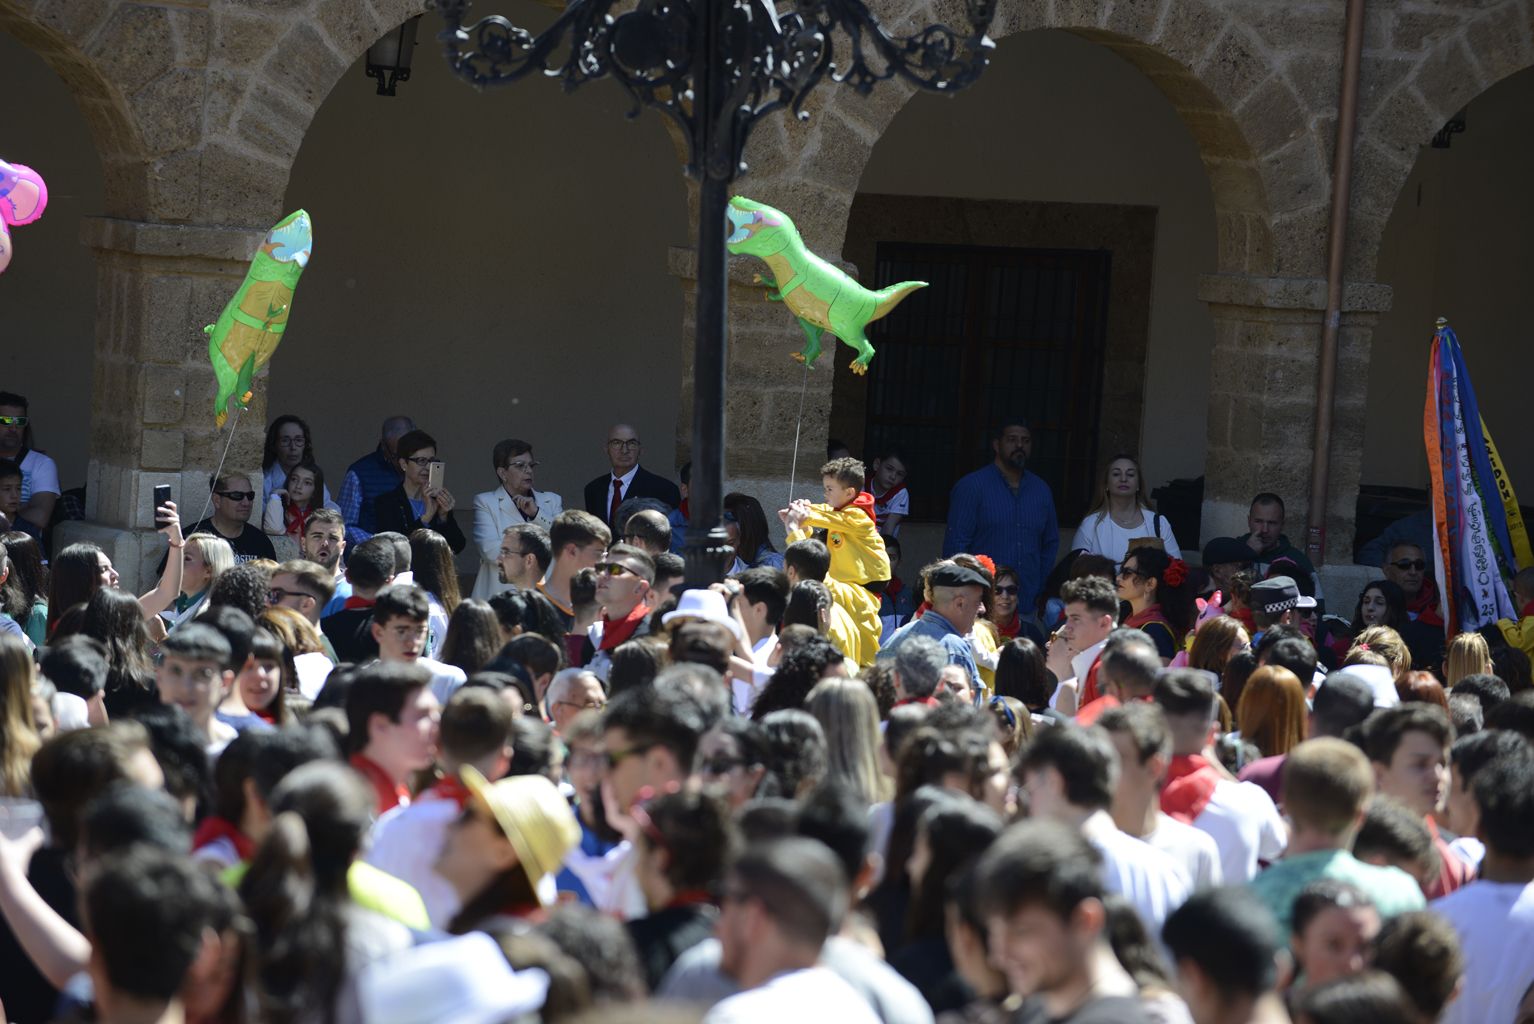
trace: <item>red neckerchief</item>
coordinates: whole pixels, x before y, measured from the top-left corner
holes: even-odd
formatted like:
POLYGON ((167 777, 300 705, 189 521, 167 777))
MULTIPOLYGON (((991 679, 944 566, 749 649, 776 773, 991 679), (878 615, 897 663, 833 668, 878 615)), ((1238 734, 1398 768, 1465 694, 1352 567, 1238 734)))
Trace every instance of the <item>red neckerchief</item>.
POLYGON ((270 703, 266 708, 248 708, 252 713, 262 720, 270 724, 277 725, 275 713, 271 710, 272 706, 270 703))
POLYGON ((1429 816, 1424 819, 1433 843, 1439 855, 1440 861, 1440 871, 1426 894, 1429 901, 1451 894, 1475 879, 1475 873, 1449 846, 1442 838, 1433 818, 1429 816))
POLYGON ((912 620, 919 619, 932 607, 930 602, 924 600, 916 609, 912 616, 912 620))
POLYGON ((1100 651, 1088 671, 1086 679, 1082 685, 1078 687, 1078 707, 1088 704, 1102 696, 1098 689, 1097 682, 1097 677, 1101 659, 1100 651))
POLYGON ((849 507, 858 509, 864 512, 873 523, 877 524, 877 518, 874 508, 874 497, 866 491, 859 491, 855 498, 846 505, 839 507, 838 511, 849 507))
POLYGON ((930 697, 920 698, 910 697, 897 701, 894 707, 898 707, 910 705, 918 705, 933 708, 939 706, 939 701, 934 697, 930 697))
POLYGON ((232 823, 222 817, 210 816, 201 822, 194 833, 193 842, 194 850, 201 849, 220 839, 228 839, 232 844, 240 861, 249 862, 255 850, 255 843, 232 823))
POLYGON ((1172 759, 1160 801, 1162 811, 1179 822, 1191 825, 1212 799, 1221 775, 1202 755, 1179 755, 1172 759))
POLYGON ((1084 727, 1094 725, 1103 712, 1122 705, 1119 699, 1110 694, 1105 694, 1084 705, 1079 709, 1075 718, 1077 725, 1084 727))
POLYGON ((602 619, 602 637, 599 650, 609 651, 629 640, 651 611, 641 600, 624 618, 616 621, 610 620, 604 612, 602 619))
POLYGON ((409 790, 403 785, 393 781, 381 766, 360 752, 352 755, 349 761, 350 765, 364 775, 374 788, 377 799, 377 812, 381 814, 397 806, 410 804, 409 790))
POLYGON ((1520 612, 1520 617, 1525 617, 1534 616, 1534 601, 1531 601, 1523 606, 1520 612))
POLYGON ((899 484, 892 488, 884 494, 877 497, 876 504, 887 506, 893 498, 906 489, 905 484, 899 484))
POLYGON ((1004 624, 999 624, 993 623, 999 637, 1008 640, 1015 639, 1020 631, 1021 623, 1021 618, 1019 613, 1014 613, 1010 621, 1004 624))
POLYGON ((422 794, 423 799, 449 800, 455 803, 459 808, 464 808, 472 797, 472 793, 457 775, 447 775, 437 782, 422 794))
POLYGON ((668 903, 665 909, 702 905, 714 905, 716 901, 714 895, 705 890, 699 889, 679 890, 668 903))
POLYGON ((1257 631, 1253 614, 1249 606, 1244 606, 1234 610, 1222 605, 1223 613, 1235 618, 1242 623, 1243 627, 1247 630, 1249 635, 1254 635, 1257 631))
POLYGON ((500 916, 511 918, 534 924, 540 924, 547 920, 548 914, 547 909, 540 904, 513 903, 502 908, 499 912, 500 916))
POLYGON ((690 521, 689 502, 689 498, 683 498, 678 506, 678 510, 684 520, 690 521))
POLYGON ((287 519, 286 528, 286 533, 291 536, 302 537, 311 511, 289 503, 285 511, 287 519))
POLYGON ((1424 577, 1422 587, 1416 598, 1407 604, 1406 609, 1412 619, 1427 625, 1442 628, 1445 623, 1440 613, 1436 582, 1430 578, 1424 577))
POLYGON ((904 591, 904 583, 899 577, 892 577, 885 587, 884 593, 892 598, 896 597, 904 591))
POLYGON ((349 610, 373 607, 376 602, 374 599, 365 598, 354 596, 348 596, 343 603, 343 610, 349 610))

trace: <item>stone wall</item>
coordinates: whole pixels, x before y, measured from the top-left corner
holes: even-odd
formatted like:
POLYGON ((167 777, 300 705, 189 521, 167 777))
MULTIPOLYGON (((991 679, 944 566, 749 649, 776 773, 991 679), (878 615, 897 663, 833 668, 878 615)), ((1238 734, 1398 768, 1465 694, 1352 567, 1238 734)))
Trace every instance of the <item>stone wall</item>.
MULTIPOLYGON (((89 123, 103 164, 105 221, 87 226, 85 242, 98 252, 97 356, 91 478, 93 515, 110 528, 142 528, 148 482, 203 460, 219 442, 197 396, 208 391, 193 367, 196 338, 165 337, 158 324, 198 322, 215 311, 258 233, 278 218, 290 167, 314 114, 342 73, 374 39, 423 8, 420 0, 185 0, 174 5, 123 0, 0 0, 0 26, 38 53, 66 82, 89 123)), ((1232 439, 1228 405, 1211 402, 1208 498, 1220 527, 1258 486, 1282 479, 1295 509, 1303 508, 1310 420, 1297 396, 1321 335, 1314 287, 1323 274, 1343 16, 1343 0, 1014 0, 998 5, 996 38, 1038 28, 1065 29, 1105 46, 1144 72, 1162 90, 1198 144, 1215 199, 1220 275, 1252 279, 1212 287, 1211 296, 1242 294, 1226 324, 1214 365, 1252 382, 1240 396, 1251 419, 1285 424, 1282 446, 1248 434, 1232 439), (1283 325, 1277 334, 1229 326, 1270 321, 1283 325), (1266 304, 1298 289, 1305 302, 1266 304), (1298 278, 1298 283, 1269 287, 1270 278, 1298 278)), ((1344 338, 1345 359, 1368 359, 1367 320, 1388 298, 1372 286, 1384 223, 1420 146, 1471 97, 1534 61, 1531 0, 1376 0, 1369 8, 1348 267, 1355 294, 1372 296, 1357 307, 1357 330, 1344 338)), ((911 93, 896 82, 865 98, 826 86, 809 102, 810 120, 763 125, 749 149, 754 197, 795 212, 812 249, 840 254, 854 194, 873 145, 911 93)), ((737 278, 732 326, 729 475, 740 480, 775 477, 791 456, 800 382, 780 373, 779 356, 796 331, 737 278)), ((897 30, 962 17, 958 1, 877 0, 871 5, 897 30)), ((802 449, 812 451, 824 442, 832 374, 811 376, 802 449)), ((259 393, 234 444, 235 465, 249 465, 265 411, 259 393)), ((1358 484, 1338 437, 1332 509, 1358 484)), ((1340 375, 1339 408, 1362 407, 1366 374, 1340 375)), ((691 346, 691 306, 683 315, 684 346, 691 346)), ((428 36, 416 59, 435 60, 428 36)))

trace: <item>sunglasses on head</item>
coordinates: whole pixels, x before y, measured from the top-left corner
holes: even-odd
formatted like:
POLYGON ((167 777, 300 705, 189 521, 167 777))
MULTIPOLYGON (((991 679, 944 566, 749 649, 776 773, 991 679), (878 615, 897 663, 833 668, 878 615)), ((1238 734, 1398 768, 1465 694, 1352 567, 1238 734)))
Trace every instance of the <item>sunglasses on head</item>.
POLYGON ((1423 571, 1426 567, 1426 562, 1422 559, 1403 559, 1390 563, 1396 568, 1403 571, 1423 571))
POLYGON ((256 496, 256 492, 252 490, 246 491, 237 491, 229 490, 227 491, 215 491, 214 493, 229 500, 240 501, 253 501, 256 496))

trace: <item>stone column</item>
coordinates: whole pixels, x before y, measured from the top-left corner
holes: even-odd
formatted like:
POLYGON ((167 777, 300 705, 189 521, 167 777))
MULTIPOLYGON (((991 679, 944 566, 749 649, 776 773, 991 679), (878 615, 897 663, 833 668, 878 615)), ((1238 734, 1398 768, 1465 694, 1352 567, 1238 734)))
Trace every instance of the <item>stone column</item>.
MULTIPOLYGON (((1202 540, 1245 533, 1250 499, 1261 491, 1273 491, 1283 497, 1287 507, 1286 535, 1302 549, 1306 541, 1319 351, 1326 300, 1326 281, 1318 278, 1268 278, 1232 275, 1205 275, 1200 280, 1199 297, 1209 304, 1215 328, 1210 364, 1210 389, 1202 540)), ((1372 335, 1380 314, 1390 308, 1391 287, 1375 283, 1352 283, 1345 285, 1339 346, 1326 525, 1326 563, 1330 566, 1351 564, 1357 499, 1361 479, 1367 385, 1372 335)))
POLYGON ((250 473, 258 494, 265 423, 265 373, 255 381, 255 398, 234 427, 233 414, 222 431, 214 427, 213 404, 216 386, 203 327, 213 322, 241 282, 251 256, 266 230, 137 222, 107 218, 86 218, 81 242, 96 251, 98 264, 98 308, 92 402, 91 455, 87 478, 86 521, 65 523, 56 545, 88 539, 105 548, 120 573, 123 588, 147 589, 166 544, 153 530, 152 488, 167 483, 188 527, 208 502, 208 481, 234 431, 224 469, 250 473))
MULTIPOLYGON (((777 542, 783 534, 774 512, 788 503, 790 473, 794 460, 795 427, 802 421, 794 496, 820 500, 819 468, 823 465, 836 360, 850 360, 852 352, 827 333, 821 358, 809 372, 791 356, 805 345, 804 333, 782 303, 768 302, 765 288, 752 282, 753 275, 767 272, 764 264, 751 257, 731 257, 729 264, 730 293, 726 409, 725 491, 748 492, 761 502, 777 542)), ((676 247, 669 250, 669 268, 684 289, 683 362, 677 433, 679 464, 690 458, 695 310, 696 258, 693 249, 676 247)))

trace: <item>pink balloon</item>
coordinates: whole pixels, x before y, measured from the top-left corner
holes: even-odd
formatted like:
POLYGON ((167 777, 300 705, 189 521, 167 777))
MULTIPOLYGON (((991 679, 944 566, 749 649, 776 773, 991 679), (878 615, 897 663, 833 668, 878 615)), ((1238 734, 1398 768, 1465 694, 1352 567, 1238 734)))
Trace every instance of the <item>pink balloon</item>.
POLYGON ((0 220, 12 226, 28 225, 41 217, 47 205, 48 195, 46 184, 41 175, 25 165, 12 164, 0 159, 0 220))
POLYGON ((10 234, 3 220, 0 220, 0 273, 4 272, 11 260, 12 250, 12 242, 10 234))

